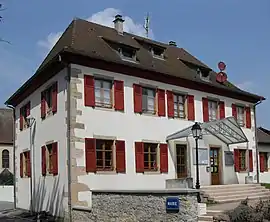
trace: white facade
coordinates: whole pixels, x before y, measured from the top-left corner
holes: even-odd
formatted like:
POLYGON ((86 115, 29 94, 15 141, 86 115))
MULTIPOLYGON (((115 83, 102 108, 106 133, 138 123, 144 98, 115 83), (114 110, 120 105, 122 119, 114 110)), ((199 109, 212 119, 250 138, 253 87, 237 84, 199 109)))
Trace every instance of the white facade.
MULTIPOLYGON (((258 147, 259 152, 265 153, 266 157, 265 159, 267 163, 266 166, 267 164, 267 169, 264 169, 264 172, 260 172, 260 178, 259 178, 261 183, 270 183, 270 144, 260 144, 259 142, 258 147)), ((260 163, 259 161, 259 165, 260 167, 260 163)))
MULTIPOLYGON (((77 91, 83 95, 77 98, 77 109, 82 112, 72 121, 84 124, 84 129, 75 128, 73 136, 80 139, 74 141, 76 149, 71 151, 72 161, 81 172, 71 171, 77 175, 77 183, 72 188, 72 192, 78 192, 78 201, 85 201, 84 206, 91 207, 89 190, 94 189, 102 190, 153 189, 164 189, 166 179, 176 179, 175 160, 175 143, 187 143, 188 151, 188 172, 195 182, 195 167, 191 150, 195 147, 193 138, 170 142, 168 156, 168 173, 136 173, 134 143, 136 141, 143 141, 165 143, 168 135, 194 124, 194 121, 190 121, 178 119, 168 119, 167 115, 163 117, 135 114, 133 102, 133 83, 142 83, 155 86, 167 90, 176 90, 189 93, 195 96, 195 121, 203 123, 202 97, 208 96, 219 99, 225 102, 225 117, 232 116, 232 103, 238 103, 246 105, 251 105, 246 102, 193 90, 139 78, 76 65, 72 65, 73 69, 81 70, 80 74, 72 76, 72 81, 77 78, 76 83, 77 91), (85 173, 85 147, 84 138, 112 138, 125 141, 126 173, 119 174, 112 172, 85 173), (118 112, 111 110, 84 106, 84 74, 96 74, 124 81, 124 112, 118 112)), ((30 100, 31 104, 30 114, 35 120, 35 127, 33 127, 34 155, 32 175, 35 193, 34 204, 37 210, 48 210, 57 215, 62 214, 62 209, 67 209, 67 138, 66 111, 65 106, 67 99, 67 83, 66 78, 67 70, 62 70, 22 102, 16 109, 16 169, 17 181, 16 185, 17 197, 17 207, 29 210, 30 202, 30 178, 20 178, 20 153, 30 149, 30 129, 19 131, 19 109, 30 100), (41 176, 41 147, 51 141, 58 142, 58 176, 41 176), (40 116, 40 93, 53 81, 58 81, 58 108, 56 114, 43 120, 40 116)), ((203 140, 199 141, 199 147, 207 149, 211 146, 221 147, 221 184, 244 183, 248 172, 236 173, 233 166, 225 166, 223 153, 234 148, 246 148, 247 144, 239 144, 228 146, 211 136, 205 136, 203 140)), ((254 117, 253 112, 251 108, 251 129, 242 128, 249 141, 248 146, 253 152, 253 162, 254 170, 249 175, 256 176, 256 166, 254 134, 254 117)), ((209 164, 200 166, 200 179, 201 185, 211 185, 211 174, 205 170, 209 164)), ((73 107, 71 112, 76 113, 73 107)), ((76 201, 71 201, 76 205, 76 201)))
POLYGON ((8 169, 12 174, 13 172, 13 146, 11 143, 10 145, 4 144, 0 144, 0 174, 4 169, 8 169), (6 157, 3 157, 3 153, 5 155, 4 153, 8 154, 7 153, 8 150, 9 162, 8 167, 4 167, 3 162, 6 160, 2 159, 6 157))

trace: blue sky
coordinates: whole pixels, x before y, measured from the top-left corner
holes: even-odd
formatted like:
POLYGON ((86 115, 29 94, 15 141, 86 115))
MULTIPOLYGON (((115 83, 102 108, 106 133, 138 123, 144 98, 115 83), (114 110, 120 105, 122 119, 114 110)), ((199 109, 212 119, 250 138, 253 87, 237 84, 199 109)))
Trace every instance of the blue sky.
MULTIPOLYGON (((161 1, 153 0, 145 1, 141 0, 133 1, 120 0, 116 1, 106 0, 95 1, 83 0, 76 1, 66 0, 49 0, 43 1, 29 0, 25 1, 9 0, 0 0, 7 9, 2 12, 3 20, 0 24, 0 37, 11 42, 11 44, 0 43, 0 75, 1 79, 0 88, 0 104, 4 107, 4 102, 17 88, 33 74, 50 48, 75 16, 111 26, 112 16, 118 12, 125 16, 126 30, 138 34, 143 34, 144 17, 148 11, 150 16, 151 37, 159 41, 167 42, 171 40, 176 41, 178 46, 184 48, 215 70, 217 70, 217 63, 222 60, 227 64, 227 72, 229 80, 244 89, 270 98, 269 84, 270 80, 269 72, 270 32, 270 0, 264 0, 257 1, 251 0, 240 1, 230 0, 223 1, 209 0, 191 0, 187 1, 181 0, 161 1)), ((258 108, 258 124, 270 128, 270 121, 268 114, 270 103, 267 99, 258 108)))

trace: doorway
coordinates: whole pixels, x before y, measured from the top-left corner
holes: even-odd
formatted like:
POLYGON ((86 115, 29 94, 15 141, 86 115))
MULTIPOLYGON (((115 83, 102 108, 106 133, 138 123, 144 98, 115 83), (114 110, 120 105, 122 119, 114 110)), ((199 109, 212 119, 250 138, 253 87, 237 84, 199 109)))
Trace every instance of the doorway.
POLYGON ((214 185, 220 185, 220 171, 221 173, 220 166, 220 148, 216 147, 210 147, 210 160, 211 178, 211 184, 214 185))
POLYGON ((176 168, 177 178, 186 178, 187 176, 187 145, 183 144, 176 144, 176 168))

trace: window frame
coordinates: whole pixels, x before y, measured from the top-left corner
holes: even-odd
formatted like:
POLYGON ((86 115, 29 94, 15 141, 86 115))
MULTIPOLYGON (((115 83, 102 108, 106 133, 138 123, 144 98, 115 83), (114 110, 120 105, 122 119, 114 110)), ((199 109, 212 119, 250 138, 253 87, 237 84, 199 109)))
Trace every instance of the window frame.
POLYGON ((53 143, 49 143, 51 144, 46 144, 46 175, 53 175, 53 168, 54 170, 53 161, 53 143))
POLYGON ((176 163, 175 161, 176 167, 176 172, 177 178, 186 178, 188 175, 188 170, 187 166, 188 162, 187 157, 188 153, 186 152, 188 152, 187 148, 187 144, 177 144, 176 142, 175 147, 175 155, 176 163), (180 152, 180 156, 179 154, 180 159, 180 163, 179 165, 177 159, 178 158, 178 154, 177 153, 178 147, 180 147, 180 151, 185 150, 184 151, 183 153, 180 152), (183 167, 184 165, 185 169, 184 172, 180 172, 179 170, 179 173, 178 172, 178 164, 180 167, 181 170, 181 166, 183 167), (184 163, 181 162, 181 157, 184 157, 184 163))
POLYGON ((174 110, 174 118, 185 119, 187 118, 187 95, 181 94, 182 93, 173 92, 173 96, 174 110), (183 101, 183 109, 184 117, 181 117, 180 114, 180 104, 178 99, 180 98, 178 97, 182 97, 183 101), (177 115, 175 115, 175 105, 177 105, 177 115), (175 102, 175 95, 177 98, 177 102, 175 102))
POLYGON ((157 89, 153 87, 141 85, 142 89, 142 113, 145 114, 156 115, 157 113, 157 89), (152 98, 154 102, 153 106, 154 104, 153 110, 149 110, 148 108, 149 104, 148 105, 149 99, 150 98, 152 98), (154 97, 149 96, 147 92, 147 95, 144 94, 145 91, 152 91, 154 96, 154 97), (145 110, 144 107, 144 106, 146 102, 146 108, 145 110), (145 102, 145 98, 147 98, 147 99, 145 102))
POLYGON ((209 99, 208 97, 208 115, 209 121, 214 121, 220 119, 219 112, 219 101, 213 99, 209 99), (215 116, 217 117, 213 118, 213 114, 212 116, 211 114, 214 109, 216 112, 215 116), (211 103, 212 105, 215 104, 216 106, 215 108, 211 107, 211 103))
POLYGON ((26 178, 30 178, 28 175, 29 170, 31 173, 31 152, 29 151, 24 151, 23 154, 23 177, 26 178), (28 162, 30 161, 30 163, 28 166, 28 162), (30 169, 28 169, 28 168, 30 164, 30 169), (29 154, 29 158, 27 158, 28 156, 29 154))
MULTIPOLYGON (((29 122, 27 120, 28 115, 27 114, 27 110, 28 104, 30 107, 30 101, 27 102, 27 103, 23 105, 20 109, 20 116, 22 116, 23 126, 21 130, 24 130, 30 127, 29 122)), ((31 107, 28 108, 31 109, 31 107)), ((28 111, 31 112, 31 110, 28 111)))
POLYGON ((5 149, 3 150, 2 151, 2 168, 7 169, 11 168, 10 167, 10 154, 9 150, 5 149), (7 152, 7 154, 3 153, 6 152, 7 152), (7 168, 6 166, 7 164, 7 168))
POLYGON ((144 172, 158 172, 160 169, 160 153, 159 148, 160 144, 159 143, 147 142, 143 142, 143 152, 144 168, 144 172), (151 154, 154 154, 155 156, 154 161, 151 161, 151 154), (150 146, 155 146, 155 152, 153 152, 152 153, 151 148, 154 148, 150 146), (147 161, 145 160, 145 156, 146 154, 148 158, 147 161), (151 162, 153 162, 153 166, 151 166, 151 162), (145 163, 147 163, 148 167, 146 167, 145 163), (149 147, 145 147, 148 145, 150 145, 149 147), (147 149, 147 152, 144 151, 147 149))
POLYGON ((240 172, 246 171, 247 169, 247 162, 246 164, 247 159, 246 156, 247 150, 243 149, 239 149, 239 168, 240 172), (244 164, 244 165, 241 164, 245 163, 244 164))
POLYGON ((136 62, 137 59, 136 54, 136 49, 134 49, 130 47, 124 46, 122 46, 118 48, 118 51, 122 60, 132 62, 136 62), (125 56, 123 52, 124 51, 126 50, 130 50, 133 51, 132 56, 132 57, 125 56))
POLYGON ((94 81, 95 99, 95 107, 110 109, 113 109, 114 105, 114 96, 113 98, 114 93, 113 93, 115 89, 114 88, 114 81, 110 79, 106 79, 101 77, 98 77, 94 76, 94 81), (100 89, 100 94, 103 95, 99 97, 104 101, 104 88, 102 86, 104 85, 104 81, 105 82, 110 84, 110 104, 106 105, 104 102, 99 104, 97 103, 96 90, 98 88, 100 89), (99 81, 101 83, 101 87, 98 87, 96 85, 96 81, 99 81))
POLYGON ((268 163, 268 159, 269 157, 268 152, 259 152, 259 156, 262 155, 264 159, 264 172, 268 172, 268 167, 269 169, 268 163))
POLYGON ((236 109, 237 120, 236 118, 237 123, 241 126, 239 127, 245 127, 246 125, 246 113, 245 106, 241 105, 235 105, 236 109), (243 109, 243 121, 241 124, 239 121, 239 115, 240 117, 239 113, 239 109, 243 109))
POLYGON ((96 171, 98 172, 115 171, 116 167, 116 159, 115 161, 116 155, 116 145, 115 147, 116 140, 112 139, 108 139, 96 138, 95 140, 95 144, 96 166, 96 171), (106 166, 106 152, 111 152, 111 156, 110 160, 111 162, 111 166, 106 166), (100 142, 105 142, 105 144, 102 145, 105 146, 101 148, 103 149, 98 149, 98 145, 96 145, 100 142), (106 142, 111 143, 111 150, 106 150, 106 146, 106 142), (102 159, 98 159, 98 152, 101 152, 102 154, 102 159), (99 167, 98 161, 101 160, 102 160, 102 167, 99 167))
POLYGON ((52 115, 53 113, 53 95, 54 85, 58 83, 56 82, 54 82, 48 86, 47 87, 46 89, 42 91, 43 97, 44 95, 45 107, 45 115, 44 119, 52 115))
POLYGON ((150 49, 151 55, 152 53, 153 58, 161 59, 164 60, 164 55, 165 49, 159 48, 161 47, 151 46, 150 49), (158 50, 162 51, 163 52, 159 55, 155 53, 155 49, 158 50))

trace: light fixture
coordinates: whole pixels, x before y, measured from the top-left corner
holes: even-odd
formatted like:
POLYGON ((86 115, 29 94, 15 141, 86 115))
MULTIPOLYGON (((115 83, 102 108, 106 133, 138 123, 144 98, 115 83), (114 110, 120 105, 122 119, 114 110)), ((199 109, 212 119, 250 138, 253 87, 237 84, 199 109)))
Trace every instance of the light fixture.
POLYGON ((199 122, 195 122, 195 123, 192 127, 192 132, 193 136, 195 139, 199 139, 201 136, 202 129, 201 128, 199 124, 197 123, 199 122))

